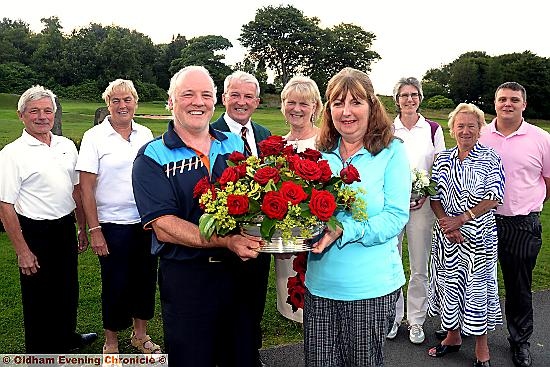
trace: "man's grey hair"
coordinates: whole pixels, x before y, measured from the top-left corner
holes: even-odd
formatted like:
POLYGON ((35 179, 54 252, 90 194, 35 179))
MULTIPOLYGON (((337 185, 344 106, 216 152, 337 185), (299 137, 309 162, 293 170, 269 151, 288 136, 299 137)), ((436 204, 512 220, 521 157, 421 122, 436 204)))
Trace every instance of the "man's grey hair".
POLYGON ((24 112, 28 102, 38 100, 45 98, 49 98, 51 100, 53 107, 53 111, 55 114, 57 107, 55 100, 56 96, 51 90, 47 89, 39 85, 35 85, 25 91, 19 98, 17 111, 20 113, 24 112))
POLYGON ((200 71, 207 75, 211 82, 213 88, 214 102, 214 106, 217 100, 216 97, 217 89, 215 84, 209 72, 205 67, 201 66, 191 65, 192 66, 187 66, 181 69, 175 74, 173 76, 170 81, 170 85, 168 91, 168 96, 172 98, 177 86, 178 81, 187 74, 192 71, 200 71))
POLYGON ((226 93, 229 87, 230 83, 234 80, 238 80, 245 83, 252 83, 255 85, 256 89, 256 97, 259 97, 260 93, 260 88, 259 83, 256 77, 252 74, 241 71, 236 71, 226 77, 224 81, 224 93, 226 93))

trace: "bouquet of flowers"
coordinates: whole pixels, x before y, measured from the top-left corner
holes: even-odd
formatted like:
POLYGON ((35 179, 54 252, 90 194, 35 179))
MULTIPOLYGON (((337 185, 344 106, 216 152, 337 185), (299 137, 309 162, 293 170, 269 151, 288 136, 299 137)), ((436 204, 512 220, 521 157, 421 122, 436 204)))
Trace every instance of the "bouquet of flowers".
POLYGON ((198 197, 204 212, 199 221, 200 234, 209 239, 214 233, 221 236, 231 233, 246 224, 254 223, 260 226, 260 236, 269 242, 277 229, 283 239, 292 239, 298 227, 302 238, 313 238, 313 229, 321 224, 333 229, 341 224, 334 215, 338 208, 351 211, 356 220, 366 220, 366 204, 357 195, 359 191, 352 188, 348 185, 360 180, 358 171, 354 166, 348 165, 342 169, 339 176, 334 177, 327 161, 321 159, 321 152, 309 148, 300 154, 280 136, 272 136, 260 143, 261 157, 245 157, 241 152, 233 152, 229 157, 227 167, 217 181, 213 183, 206 177, 199 181, 194 189, 194 197, 198 197))
POLYGON ((414 198, 425 197, 430 196, 435 194, 436 192, 435 188, 436 184, 430 177, 427 171, 423 169, 414 168, 411 172, 412 186, 412 193, 411 197, 414 198))

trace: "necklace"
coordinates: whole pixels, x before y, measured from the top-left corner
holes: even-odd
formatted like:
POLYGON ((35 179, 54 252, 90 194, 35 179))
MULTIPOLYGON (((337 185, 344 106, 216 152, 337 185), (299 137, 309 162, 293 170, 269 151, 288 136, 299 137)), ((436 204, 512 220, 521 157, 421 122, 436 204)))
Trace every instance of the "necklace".
POLYGON ((287 139, 289 141, 297 142, 303 140, 308 139, 316 135, 317 133, 318 128, 316 126, 312 126, 312 128, 305 131, 300 134, 294 133, 296 132, 291 131, 287 139))
POLYGON ((351 157, 361 149, 363 145, 362 144, 356 145, 358 146, 353 146, 351 151, 348 151, 346 143, 342 140, 340 144, 340 152, 342 163, 344 163, 351 157))

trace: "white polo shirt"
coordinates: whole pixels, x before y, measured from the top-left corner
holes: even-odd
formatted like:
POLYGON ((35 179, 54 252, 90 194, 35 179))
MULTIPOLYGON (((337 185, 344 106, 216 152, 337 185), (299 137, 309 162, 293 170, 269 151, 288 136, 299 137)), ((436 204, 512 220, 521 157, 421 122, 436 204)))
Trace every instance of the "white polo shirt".
POLYGON ((139 149, 146 143, 153 139, 153 135, 150 129, 132 121, 132 130, 128 141, 121 137, 112 127, 107 116, 102 123, 86 131, 82 140, 76 168, 79 171, 92 173, 97 175, 97 185, 95 194, 99 223, 135 224, 140 222, 140 217, 135 202, 132 185, 132 171, 133 163, 139 149))
POLYGON ((421 114, 419 120, 410 130, 405 127, 398 116, 394 120, 395 135, 403 140, 406 148, 411 170, 415 168, 419 169, 423 169, 430 172, 432 167, 435 155, 444 150, 445 146, 444 138, 442 128, 437 128, 434 138, 434 143, 432 143, 431 134, 431 128, 429 124, 421 114))
POLYGON ((68 138, 51 134, 51 142, 49 146, 35 138, 23 130, 22 136, 4 147, 0 153, 0 201, 14 205, 15 211, 19 214, 34 220, 49 220, 58 219, 71 213, 75 208, 75 203, 72 196, 74 185, 78 184, 78 173, 74 170, 78 154, 74 143, 68 138))

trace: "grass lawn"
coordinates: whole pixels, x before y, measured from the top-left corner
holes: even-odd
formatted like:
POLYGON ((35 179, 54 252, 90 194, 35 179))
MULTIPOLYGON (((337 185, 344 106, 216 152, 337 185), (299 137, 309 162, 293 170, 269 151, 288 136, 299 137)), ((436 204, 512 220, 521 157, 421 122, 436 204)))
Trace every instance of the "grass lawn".
MULTIPOLYGON (((3 353, 20 353, 24 351, 24 338, 17 261, 7 235, 0 233, 0 268, 4 271, 0 280, 0 337, 3 353)), ((98 332, 101 339, 82 353, 100 353, 103 341, 102 337, 99 264, 97 258, 90 250, 79 257, 80 301, 78 320, 78 330, 82 332, 98 332)), ((276 310, 274 273, 271 271, 266 308, 263 321, 264 339, 264 347, 302 341, 301 325, 283 318, 276 310)), ((61 100, 63 111, 63 134, 76 140, 81 138, 84 131, 92 126, 95 110, 104 105, 61 100)), ((15 111, 18 97, 0 93, 0 148, 21 135, 22 126, 15 111)), ((550 249, 547 245, 550 241, 550 209, 543 211, 541 218, 545 230, 543 237, 544 246, 539 256, 534 276, 534 290, 550 289, 550 249)), ((286 134, 288 130, 281 113, 277 108, 263 108, 256 111, 254 119, 271 130, 273 134, 286 134)), ((157 293, 157 312, 155 318, 150 322, 149 333, 155 341, 162 343, 162 323, 160 315, 160 307, 157 293)), ((151 115, 168 114, 162 103, 141 103, 137 112, 141 115, 151 115)), ((155 135, 160 135, 165 129, 168 121, 137 117, 137 121, 149 127, 155 135)), ((434 119, 446 127, 446 116, 449 111, 424 111, 424 116, 434 119)), ((122 353, 133 353, 133 348, 129 345, 130 329, 120 335, 120 349, 122 353)), ((404 270, 408 273, 408 259, 406 246, 403 251, 404 270)), ((445 127, 445 138, 448 146, 453 146, 454 142, 445 127)), ((543 121, 535 121, 540 126, 550 131, 550 123, 543 121)), ((217 106, 215 115, 216 119, 223 110, 223 106, 217 106)), ((501 280, 500 287, 502 295, 503 286, 501 280)))

